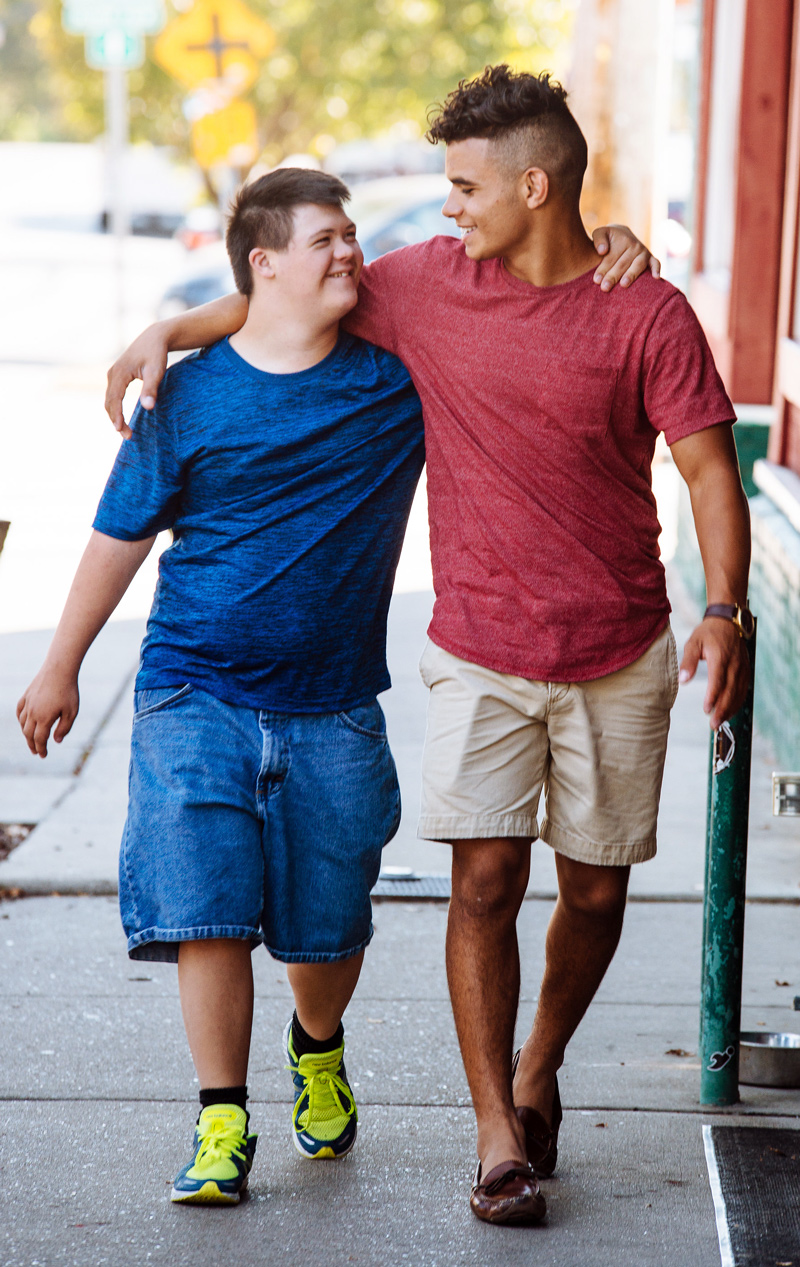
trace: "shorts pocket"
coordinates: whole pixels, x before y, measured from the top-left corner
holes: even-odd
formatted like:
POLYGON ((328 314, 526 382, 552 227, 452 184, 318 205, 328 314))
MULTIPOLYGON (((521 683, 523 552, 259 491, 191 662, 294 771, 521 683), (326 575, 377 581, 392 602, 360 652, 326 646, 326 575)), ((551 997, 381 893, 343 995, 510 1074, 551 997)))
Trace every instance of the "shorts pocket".
POLYGON ((357 706, 337 713, 338 720, 349 729, 364 736, 385 741, 386 737, 386 727, 384 714, 379 702, 375 700, 368 704, 357 706))
POLYGON ((193 688, 191 684, 187 684, 180 688, 171 687, 157 688, 147 688, 134 693, 134 722, 145 716, 168 708, 185 698, 192 692, 193 688))
POLYGON ((668 626, 667 668, 669 684, 669 688, 670 708, 674 704, 677 697, 679 686, 679 668, 676 642, 672 628, 668 626))

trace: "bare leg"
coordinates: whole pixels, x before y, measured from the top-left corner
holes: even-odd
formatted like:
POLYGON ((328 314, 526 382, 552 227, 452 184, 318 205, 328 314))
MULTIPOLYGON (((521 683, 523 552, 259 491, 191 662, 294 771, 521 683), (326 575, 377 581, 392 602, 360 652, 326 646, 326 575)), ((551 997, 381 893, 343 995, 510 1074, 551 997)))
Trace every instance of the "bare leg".
POLYGON ((546 965, 532 1032, 523 1046, 514 1085, 514 1102, 534 1108, 550 1123, 557 1072, 563 1062, 565 1049, 585 1013, 601 982, 617 948, 623 923, 630 867, 597 866, 578 862, 556 854, 559 888, 559 895, 548 929, 546 945, 546 965))
POLYGON ((355 989, 363 963, 364 951, 345 960, 323 963, 296 963, 287 965, 287 975, 294 994, 296 1011, 301 1025, 310 1037, 323 1041, 335 1033, 355 989))
POLYGON ((504 1161, 526 1161, 524 1134, 513 1107, 510 1069, 515 1021, 519 997, 519 957, 515 922, 526 890, 530 864, 530 841, 525 839, 453 840, 452 894, 449 912, 446 953, 448 980, 459 1043, 477 1119, 479 1154, 485 1174, 504 1161))
POLYGON ((210 939, 180 943, 178 969, 181 1004, 187 1037, 201 1088, 240 1086, 246 1084, 253 1014, 253 982, 250 945, 248 941, 233 939, 210 939))

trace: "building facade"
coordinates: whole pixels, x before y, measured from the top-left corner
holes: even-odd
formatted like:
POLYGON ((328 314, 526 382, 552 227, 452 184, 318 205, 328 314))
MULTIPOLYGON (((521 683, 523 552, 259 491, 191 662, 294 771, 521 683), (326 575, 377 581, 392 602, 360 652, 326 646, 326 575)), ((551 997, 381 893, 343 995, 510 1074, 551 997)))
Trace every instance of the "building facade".
MULTIPOLYGON (((755 718, 772 741, 782 766, 800 769, 800 269, 800 0, 703 0, 693 254, 689 292, 741 421, 735 430, 751 505, 753 544, 750 603, 759 620, 755 718)), ((685 514, 681 521, 683 562, 692 554, 685 514)))

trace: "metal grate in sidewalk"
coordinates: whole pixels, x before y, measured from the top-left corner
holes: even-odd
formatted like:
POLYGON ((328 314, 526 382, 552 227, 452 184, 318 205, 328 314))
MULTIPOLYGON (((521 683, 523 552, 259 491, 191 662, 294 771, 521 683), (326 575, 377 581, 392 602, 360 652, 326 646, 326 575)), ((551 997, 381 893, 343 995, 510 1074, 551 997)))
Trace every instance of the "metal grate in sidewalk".
POLYGON ((378 881, 372 891, 372 898, 378 900, 402 900, 406 901, 433 900, 448 901, 451 895, 451 882, 449 874, 419 873, 403 868, 385 868, 380 874, 378 881))
POLYGON ((800 1263, 800 1213, 796 1196, 800 1187, 800 1131, 787 1129, 705 1125, 703 1129, 707 1163, 714 1201, 722 1267, 791 1267, 800 1263))

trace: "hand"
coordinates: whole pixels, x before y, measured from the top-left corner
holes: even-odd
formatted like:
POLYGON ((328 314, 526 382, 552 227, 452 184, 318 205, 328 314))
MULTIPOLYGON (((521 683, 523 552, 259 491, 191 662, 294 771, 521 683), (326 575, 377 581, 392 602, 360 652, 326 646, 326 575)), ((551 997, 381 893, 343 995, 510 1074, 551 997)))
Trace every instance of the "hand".
POLYGON ((144 331, 121 355, 108 372, 105 408, 114 426, 124 439, 129 439, 133 433, 125 421, 123 413, 123 399, 128 385, 136 379, 141 379, 143 385, 139 403, 146 409, 151 410, 155 404, 158 388, 166 370, 169 348, 167 335, 162 325, 157 322, 144 331))
POLYGON ((592 235, 596 251, 605 258, 595 271, 594 280, 606 292, 611 291, 617 282, 624 288, 632 284, 648 266, 654 278, 660 276, 661 263, 632 232, 627 226, 611 225, 597 228, 592 235))
POLYGON ((53 735, 54 742, 60 743, 71 729, 79 710, 79 693, 76 676, 62 675, 46 668, 41 670, 18 702, 16 713, 31 753, 45 759, 47 755, 47 744, 53 724, 57 722, 53 735))
POLYGON ((715 730, 738 712, 746 698, 751 673, 749 657, 744 641, 731 621, 710 617, 703 620, 687 641, 680 669, 680 683, 686 683, 694 677, 699 660, 704 658, 708 667, 708 684, 703 706, 706 714, 710 714, 710 726, 715 730))

